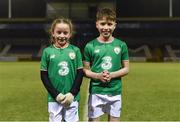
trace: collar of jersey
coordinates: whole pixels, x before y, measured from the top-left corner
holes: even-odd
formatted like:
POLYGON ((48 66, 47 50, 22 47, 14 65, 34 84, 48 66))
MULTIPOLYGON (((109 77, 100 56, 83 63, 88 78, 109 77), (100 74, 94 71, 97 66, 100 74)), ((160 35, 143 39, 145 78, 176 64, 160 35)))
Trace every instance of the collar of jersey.
POLYGON ((53 44, 53 47, 57 49, 64 49, 68 47, 69 46, 69 42, 65 47, 60 48, 55 46, 55 44, 53 44))
POLYGON ((110 41, 105 42, 100 40, 98 40, 98 38, 95 39, 100 43, 107 43, 105 44, 112 43, 113 42, 115 38, 113 37, 114 38, 110 41))

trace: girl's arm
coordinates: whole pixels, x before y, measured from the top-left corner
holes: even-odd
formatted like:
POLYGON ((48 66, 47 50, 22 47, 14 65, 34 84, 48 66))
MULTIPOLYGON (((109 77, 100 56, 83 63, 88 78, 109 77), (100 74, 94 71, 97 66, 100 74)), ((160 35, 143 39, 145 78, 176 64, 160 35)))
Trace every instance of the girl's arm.
POLYGON ((56 98, 56 101, 59 101, 60 99, 60 102, 62 98, 63 100, 64 95, 58 92, 54 87, 49 79, 48 75, 48 71, 42 71, 40 72, 41 74, 41 79, 46 89, 51 95, 55 100, 56 98))
POLYGON ((83 77, 84 75, 82 67, 81 69, 77 69, 77 74, 71 89, 70 91, 74 97, 75 96, 76 96, 80 90, 80 87, 82 83, 83 77))

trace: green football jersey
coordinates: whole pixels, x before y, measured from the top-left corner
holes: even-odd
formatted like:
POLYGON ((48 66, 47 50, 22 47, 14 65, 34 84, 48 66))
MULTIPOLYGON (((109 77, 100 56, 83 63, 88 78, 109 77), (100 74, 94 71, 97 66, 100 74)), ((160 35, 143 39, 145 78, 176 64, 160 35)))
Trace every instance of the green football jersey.
MULTIPOLYGON (((51 45, 43 50, 43 53, 41 59, 41 65, 40 70, 44 71, 48 71, 48 75, 51 82, 54 87, 61 93, 65 94, 71 90, 69 89, 71 89, 77 73, 77 69, 81 68, 83 67, 82 62, 82 58, 80 50, 76 47, 70 44, 65 48, 64 49, 58 48, 53 45, 51 45)), ((48 93, 48 101, 55 101, 52 96, 48 93)), ((74 98, 77 100, 81 99, 79 94, 74 98)))
MULTIPOLYGON (((90 62, 91 66, 91 70, 94 72, 99 73, 105 70, 107 70, 110 72, 116 71, 122 68, 122 63, 120 63, 124 60, 129 60, 128 51, 128 49, 126 43, 118 39, 114 38, 113 42, 105 43, 100 42, 96 39, 93 40, 87 44, 84 50, 84 61, 89 62, 90 62)), ((116 95, 121 94, 122 85, 121 78, 114 78, 116 79, 111 79, 111 81, 106 83, 104 83, 100 81, 92 79, 91 79, 90 83, 89 92, 92 94, 101 94, 116 95)))

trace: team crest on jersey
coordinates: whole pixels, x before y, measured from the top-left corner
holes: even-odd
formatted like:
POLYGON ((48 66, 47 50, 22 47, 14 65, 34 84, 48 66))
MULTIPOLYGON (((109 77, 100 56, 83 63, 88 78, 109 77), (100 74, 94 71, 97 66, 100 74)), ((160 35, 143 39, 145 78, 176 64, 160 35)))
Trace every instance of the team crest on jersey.
POLYGON ((70 52, 69 55, 70 59, 75 59, 76 56, 74 52, 70 52))
POLYGON ((115 53, 118 54, 119 54, 121 50, 120 47, 115 47, 114 50, 115 53))

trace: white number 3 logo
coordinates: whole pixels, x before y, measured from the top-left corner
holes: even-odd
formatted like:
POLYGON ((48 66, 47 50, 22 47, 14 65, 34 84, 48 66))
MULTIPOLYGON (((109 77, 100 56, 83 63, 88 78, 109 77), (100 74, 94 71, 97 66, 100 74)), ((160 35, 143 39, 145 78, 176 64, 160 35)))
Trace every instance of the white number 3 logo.
POLYGON ((101 59, 103 60, 101 66, 101 67, 106 70, 110 69, 112 66, 112 61, 111 63, 112 58, 110 56, 106 56, 101 59))
POLYGON ((59 66, 60 66, 59 72, 58 70, 59 75, 64 76, 68 74, 69 72, 68 63, 64 61, 62 62, 61 62, 57 65, 59 66))

